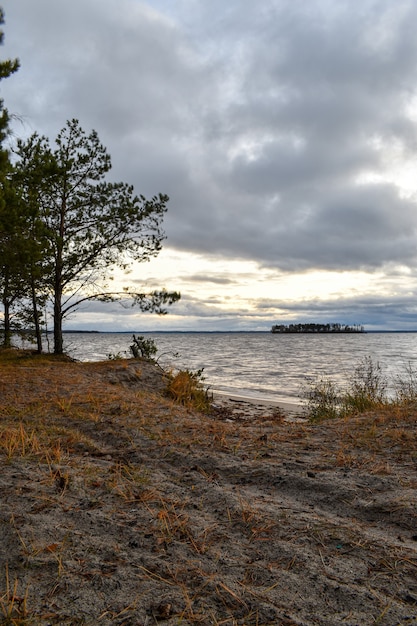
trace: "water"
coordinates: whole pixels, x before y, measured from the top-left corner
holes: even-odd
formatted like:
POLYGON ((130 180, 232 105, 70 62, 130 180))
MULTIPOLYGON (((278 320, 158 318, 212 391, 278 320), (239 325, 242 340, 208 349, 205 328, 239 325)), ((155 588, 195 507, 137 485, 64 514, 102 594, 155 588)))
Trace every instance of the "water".
MULTIPOLYGON (((299 402, 308 382, 321 377, 329 377, 336 381, 346 381, 360 361, 368 356, 380 364, 383 373, 392 381, 399 375, 404 377, 408 365, 417 371, 417 333, 382 333, 309 335, 260 333, 143 333, 146 337, 152 338, 157 344, 159 362, 165 366, 181 369, 187 368, 193 371, 204 368, 205 383, 210 386, 211 390, 261 399, 288 402, 299 402)), ((129 346, 132 342, 132 333, 109 333, 87 334, 69 333, 64 335, 65 350, 79 360, 102 360, 119 353, 130 357, 129 346)))

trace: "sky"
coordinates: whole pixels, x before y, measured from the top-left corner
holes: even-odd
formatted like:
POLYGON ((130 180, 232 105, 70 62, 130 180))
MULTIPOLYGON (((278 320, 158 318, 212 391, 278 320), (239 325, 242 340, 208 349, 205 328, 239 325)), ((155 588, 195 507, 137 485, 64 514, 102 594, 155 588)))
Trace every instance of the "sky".
POLYGON ((164 227, 166 238, 161 254, 150 262, 133 266, 128 277, 116 271, 116 283, 180 291, 182 297, 163 318, 112 304, 91 303, 66 322, 70 328, 109 330, 269 330, 274 323, 331 322, 364 324, 366 329, 417 330, 417 1, 405 0, 229 0, 1 0, 6 19, 1 57, 20 58, 20 71, 1 83, 1 97, 14 117, 11 142, 37 132, 53 140, 69 119, 77 118, 86 132, 95 129, 112 158, 111 180, 132 183, 137 193, 150 197, 160 192, 170 196, 164 227))

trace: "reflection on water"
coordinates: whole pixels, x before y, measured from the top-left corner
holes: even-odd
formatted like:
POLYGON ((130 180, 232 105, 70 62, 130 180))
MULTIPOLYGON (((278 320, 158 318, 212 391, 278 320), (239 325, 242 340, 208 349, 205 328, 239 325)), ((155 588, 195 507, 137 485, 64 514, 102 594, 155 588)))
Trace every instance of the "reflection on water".
MULTIPOLYGON (((365 357, 369 356, 381 365, 382 371, 391 379, 405 372, 408 364, 417 369, 417 333, 377 333, 334 335, 286 335, 267 333, 143 333, 155 340, 158 348, 158 358, 161 364, 194 370, 204 368, 205 382, 214 390, 247 395, 254 397, 286 401, 298 401, 308 380, 313 380, 318 377, 329 376, 334 380, 346 380, 357 364, 365 357)), ((102 360, 119 353, 129 357, 129 346, 132 341, 132 333, 69 333, 64 335, 65 350, 79 360, 102 360)))

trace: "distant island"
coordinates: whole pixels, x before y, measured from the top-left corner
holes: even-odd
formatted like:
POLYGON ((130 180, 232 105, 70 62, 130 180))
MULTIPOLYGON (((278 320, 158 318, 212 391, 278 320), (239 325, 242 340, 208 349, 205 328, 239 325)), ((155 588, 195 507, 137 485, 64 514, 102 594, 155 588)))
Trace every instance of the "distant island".
POLYGON ((359 325, 357 324, 351 325, 336 323, 318 324, 320 323, 306 323, 302 324, 291 324, 287 325, 281 324, 272 326, 271 333, 308 333, 312 334, 333 333, 364 333, 365 331, 363 325, 359 325))

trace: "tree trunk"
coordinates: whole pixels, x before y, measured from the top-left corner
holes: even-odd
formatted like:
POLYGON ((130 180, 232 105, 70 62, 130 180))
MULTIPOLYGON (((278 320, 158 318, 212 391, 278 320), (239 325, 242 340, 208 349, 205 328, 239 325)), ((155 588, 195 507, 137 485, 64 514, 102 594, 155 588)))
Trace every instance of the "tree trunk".
POLYGON ((9 293, 9 280, 8 271, 6 270, 5 274, 4 283, 3 296, 2 300, 4 315, 4 326, 3 347, 8 349, 11 345, 11 339, 10 316, 10 303, 8 295, 9 293))
POLYGON ((11 340, 10 317, 10 304, 6 296, 3 301, 4 315, 4 327, 3 348, 7 348, 11 347, 11 340))
POLYGON ((40 317, 37 304, 35 286, 32 272, 31 281, 32 307, 33 307, 33 316, 37 346, 37 351, 40 355, 43 351, 42 340, 41 328, 40 321, 40 317))
POLYGON ((54 354, 63 354, 63 345, 62 322, 62 290, 60 280, 57 280, 55 285, 54 304, 54 354))
POLYGON ((63 276, 63 257, 65 226, 66 204, 66 185, 64 185, 64 191, 60 211, 59 235, 57 239, 57 245, 55 261, 54 301, 54 354, 63 354, 63 346, 62 323, 63 319, 62 306, 62 300, 63 288, 62 284, 63 276))

